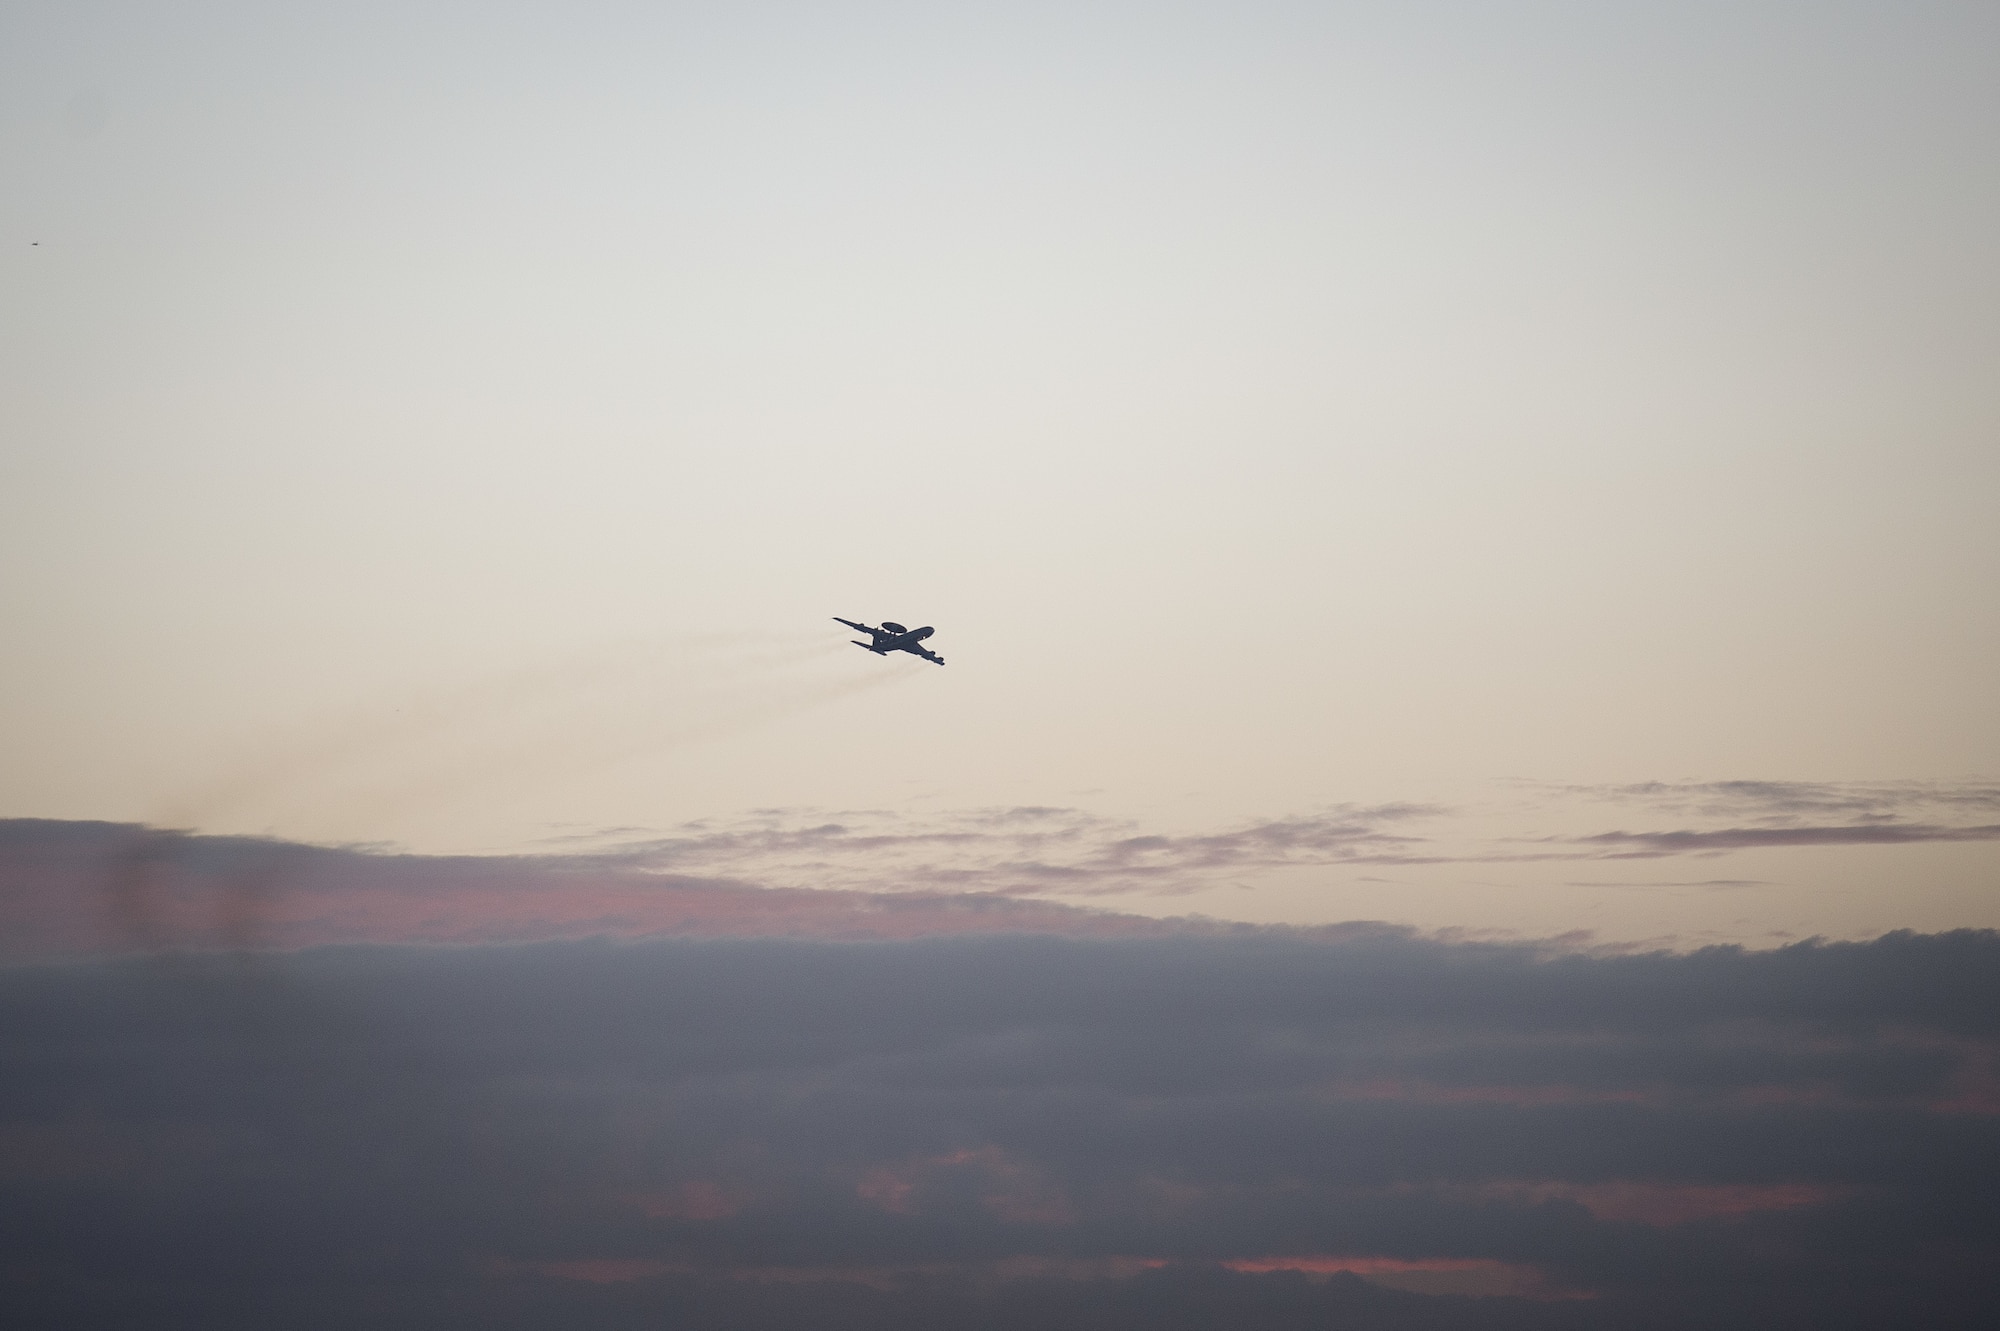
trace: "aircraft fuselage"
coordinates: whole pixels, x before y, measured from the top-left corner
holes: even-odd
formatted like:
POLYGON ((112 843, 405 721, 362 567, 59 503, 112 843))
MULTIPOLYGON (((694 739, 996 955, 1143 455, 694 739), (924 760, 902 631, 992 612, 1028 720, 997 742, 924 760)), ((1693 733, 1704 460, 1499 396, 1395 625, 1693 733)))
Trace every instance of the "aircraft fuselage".
POLYGON ((886 655, 892 651, 904 651, 940 665, 944 665, 944 659, 920 645, 936 631, 930 626, 909 629, 886 620, 879 628, 834 616, 836 621, 870 635, 870 641, 864 642, 855 639, 855 644, 879 655, 886 655))

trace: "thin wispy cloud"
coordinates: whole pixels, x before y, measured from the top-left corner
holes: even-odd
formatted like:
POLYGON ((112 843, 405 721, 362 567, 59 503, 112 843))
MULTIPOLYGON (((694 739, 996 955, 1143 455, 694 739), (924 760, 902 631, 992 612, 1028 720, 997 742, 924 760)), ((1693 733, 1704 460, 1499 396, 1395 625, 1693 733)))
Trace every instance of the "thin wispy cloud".
POLYGON ((1350 862, 1423 860, 1426 841, 1415 825, 1444 811, 1431 806, 1391 804, 1378 806, 1340 806, 1326 811, 1248 823, 1219 832, 1192 834, 1149 833, 1130 821, 1105 818, 1074 808, 1035 806, 915 815, 875 811, 774 811, 726 826, 691 824, 677 835, 637 840, 594 854, 648 869, 740 870, 760 881, 827 886, 865 885, 874 890, 920 887, 1022 893, 1182 893, 1197 890, 1232 872, 1350 862))
POLYGON ((1980 811, 2000 811, 2000 785, 1984 781, 1818 782, 1759 780, 1724 780, 1593 785, 1520 783, 1558 796, 1635 805, 1708 818, 1758 822, 1842 819, 1853 821, 1897 819, 1946 811, 1977 817, 1980 811))
MULTIPOLYGON (((644 867, 741 873, 758 881, 897 889, 918 887, 1052 895, 1187 894, 1262 871, 1317 867, 1469 864, 1651 859, 1770 849, 1917 845, 2000 840, 2000 823, 1939 821, 1936 813, 1973 814, 2000 806, 2000 788, 1980 784, 1896 783, 1859 786, 1747 781, 1607 787, 1548 787, 1550 821, 1573 821, 1599 802, 1636 803, 1696 820, 1696 825, 1499 837, 1478 830, 1474 811, 1418 802, 1337 806, 1205 832, 1161 832, 1076 809, 1044 806, 920 815, 885 812, 773 811, 729 825, 699 824, 659 838, 636 837, 598 851, 644 867)), ((1765 881, 1743 876, 1679 884, 1697 886, 1765 881)))
POLYGON ((1762 848, 1868 845, 1902 845, 1932 842, 2000 841, 2000 824, 1958 827, 1900 823, 1877 823, 1845 826, 1801 826, 1777 828, 1735 828, 1646 832, 1613 831, 1569 839, 1575 845, 1607 848, 1607 858, 1649 858, 1762 848))
POLYGON ((1703 888, 1721 890, 1773 885, 1771 880, 1749 879, 1701 879, 1697 880, 1567 880, 1564 886, 1592 888, 1703 888))

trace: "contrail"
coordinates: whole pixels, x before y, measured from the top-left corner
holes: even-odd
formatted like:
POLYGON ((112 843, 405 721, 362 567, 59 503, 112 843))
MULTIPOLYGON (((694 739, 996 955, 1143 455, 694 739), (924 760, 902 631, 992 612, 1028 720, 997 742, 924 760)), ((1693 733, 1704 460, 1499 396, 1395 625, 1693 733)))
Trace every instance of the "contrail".
POLYGON ((610 645, 545 665, 430 689, 371 704, 312 727, 241 761, 223 775, 164 803, 161 822, 169 826, 195 825, 293 791, 301 785, 433 743, 464 745, 467 734, 520 720, 525 715, 602 699, 607 689, 653 682, 672 687, 672 676, 687 677, 704 667, 751 679, 793 666, 833 656, 840 647, 823 639, 774 639, 732 635, 610 645))
MULTIPOLYGON (((379 829, 386 815, 403 816, 497 791, 529 787, 731 736, 851 696, 895 685, 922 672, 873 661, 865 674, 828 677, 827 668, 846 646, 819 635, 778 637, 735 635, 613 644, 548 664, 384 701, 292 734, 163 806, 162 826, 195 830, 261 813, 269 817, 304 810, 320 825, 379 829)), ((130 951, 148 952, 189 945, 241 950, 259 947, 269 906, 282 887, 280 869, 250 852, 205 900, 197 901, 190 883, 214 876, 179 874, 173 860, 177 839, 160 833, 141 834, 105 869, 102 895, 106 921, 130 951)))
POLYGON ((413 810, 582 775, 638 759, 664 756, 685 748, 724 739, 847 697, 891 687, 922 673, 894 666, 843 679, 788 678, 773 672, 760 673, 721 690, 667 690, 638 712, 612 708, 620 699, 603 695, 544 700, 550 714, 534 717, 516 714, 501 734, 453 745, 448 753, 424 766, 420 776, 377 782, 331 806, 342 817, 365 822, 388 813, 407 815, 413 810))

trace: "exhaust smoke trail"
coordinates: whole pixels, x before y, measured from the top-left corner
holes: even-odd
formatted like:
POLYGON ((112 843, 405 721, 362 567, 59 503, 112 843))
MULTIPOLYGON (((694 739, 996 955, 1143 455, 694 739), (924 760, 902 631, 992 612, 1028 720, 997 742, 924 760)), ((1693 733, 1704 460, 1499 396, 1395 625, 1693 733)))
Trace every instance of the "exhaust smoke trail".
MULTIPOLYGON (((843 642, 804 636, 721 636, 615 644, 553 663, 378 703, 281 739, 164 806, 156 827, 204 831, 251 827, 291 829, 302 822, 337 834, 303 839, 380 843, 384 829, 424 812, 575 779, 624 763, 662 757, 860 694, 892 686, 921 672, 892 663, 855 674, 829 672, 847 651, 843 642)), ((149 953, 192 947, 243 953, 264 945, 266 920, 283 888, 282 856, 258 856, 246 840, 242 858, 207 893, 193 885, 216 876, 179 874, 173 861, 179 839, 150 831, 139 835, 104 868, 101 885, 102 917, 123 951, 149 953)))

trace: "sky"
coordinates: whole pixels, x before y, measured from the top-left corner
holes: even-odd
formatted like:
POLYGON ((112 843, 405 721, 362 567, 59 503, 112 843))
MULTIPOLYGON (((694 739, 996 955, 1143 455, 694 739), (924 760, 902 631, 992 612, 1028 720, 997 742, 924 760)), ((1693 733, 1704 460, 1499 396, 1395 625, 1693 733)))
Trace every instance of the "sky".
MULTIPOLYGON (((1898 996, 1936 956, 1983 957, 2000 922, 2000 376, 2000 11, 1985 3, 1157 0, 1153 3, 0 3, 0 958, 7 1065, 54 1088, 0 1119, 0 1214, 43 1321, 158 1315, 162 1276, 132 1266, 170 1204, 263 1215, 286 1174, 333 1190, 357 1152, 474 1151, 483 1121, 515 1229, 473 1232, 466 1176, 439 1174, 424 1206, 459 1266, 345 1257, 338 1205, 237 1274, 215 1252, 184 1254, 214 1296, 186 1317, 264 1316, 241 1292, 344 1280, 377 1313, 495 1317, 547 1295, 544 1320, 791 1317, 825 1293, 828 1322, 1148 1323, 1164 1307, 1376 1325, 1634 1325, 1652 1280, 1688 1318, 1867 1325, 1891 1290, 1949 1290, 1996 1231, 1926 1156, 1902 1174, 1647 1156, 1643 1142, 1794 1107, 1803 1136, 1904 1119, 1991 1162, 1993 1044, 1975 983, 1918 1012, 1898 996), (742 1066, 668 1046, 636 1073, 633 1017, 566 1071, 477 1059, 438 1073, 439 1137, 371 1008, 374 983, 417 995, 408 1040, 500 1039, 452 1006, 562 972, 585 991, 550 1024, 591 1023, 602 995, 741 963, 788 1013, 877 966, 917 1006, 946 1005, 956 957, 1053 995, 1033 1019, 996 1011, 864 1056, 857 1013, 753 1093, 793 1107, 726 1141, 697 1129, 612 1230, 550 1180, 641 1123, 667 1134, 742 1066), (1171 1006, 1144 1035, 1097 1028, 1071 964, 1225 999, 1257 956, 1383 968, 1403 1006, 1363 1029, 1263 1010, 1230 1027, 1247 1047, 1321 1050, 1281 1110, 1220 1057, 1188 1071, 1211 1125, 1084 1182, 1085 1161, 899 1081, 875 1144, 817 1088, 958 1048, 999 1101, 1044 1084, 1140 1114, 1141 1091, 1063 1080, 1097 1039, 1158 1051, 1230 1041, 1171 1006), (1347 1219, 1349 1180, 1209 1155, 1306 1104, 1432 1106, 1423 1077, 1358 1071, 1434 1020, 1442 1048, 1486 1051, 1470 1110, 1347 1219), (1659 995, 1704 995, 1727 965, 1770 977, 1770 1004, 1659 1015, 1692 1061, 1627 1076, 1661 1032, 1478 1015, 1454 977, 1502 959, 1589 1003, 1580 975, 1651 976, 1659 995), (368 1121, 339 1146, 289 1050, 320 1022, 345 1031, 368 1121), (1557 1148, 1569 1125, 1506 1147, 1496 1104, 1568 1105, 1601 1080, 1621 1113, 1587 1168, 1557 1148), (1831 1306, 1800 1292, 1902 1223, 1900 1205, 1941 1217, 1831 1306), (932 626, 946 666, 859 653, 834 617, 932 626), (1100 1225, 1155 1184, 1205 1214, 1206 1238, 1100 1225), (1836 1069, 1717 1083, 1700 1058, 1780 1048, 1836 1069), (244 1139, 298 1144, 293 1165, 230 1182, 202 1152, 244 1139), (1506 1247, 1451 1208, 1587 1226, 1534 1251, 1506 1247), (157 989, 162 1040, 211 1050, 185 1077, 130 1054, 157 989), (1011 1239, 917 1240, 897 1217, 964 1214, 1011 1239), (866 1253, 781 1236, 843 1229, 856 1205, 888 1227, 866 1253), (1626 1072, 1538 1070, 1536 1049, 1596 1043, 1626 1072), (310 991, 263 1026, 215 1016, 310 991), (1852 963, 1871 977, 1848 1009, 1824 987, 1852 963)), ((350 1200, 416 1205, 379 1179, 350 1200)))
MULTIPOLYGON (((1981 783, 1996 780, 1996 354, 2000 354, 1995 18, 1985 5, 1210 5, 7 5, 0 35, 5 412, 1 810, 445 852, 530 850, 551 837, 741 817, 753 809, 951 811, 1063 805, 1159 834, 1205 835, 1347 807, 1431 804, 1506 836, 1653 829, 1519 789, 1732 781, 1981 783), (942 673, 855 653, 832 615, 937 625, 942 673)), ((1136 909, 1312 923, 1358 917, 1544 932, 1572 922, 1634 939, 1993 924, 1990 853, 1747 857, 1690 878, 1783 880, 1770 903, 1592 899, 1548 874, 1423 873, 1379 892, 1353 874, 1277 878, 1136 909), (1895 896, 1817 912, 1818 891, 1895 896)))

